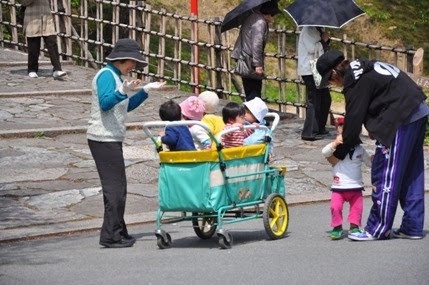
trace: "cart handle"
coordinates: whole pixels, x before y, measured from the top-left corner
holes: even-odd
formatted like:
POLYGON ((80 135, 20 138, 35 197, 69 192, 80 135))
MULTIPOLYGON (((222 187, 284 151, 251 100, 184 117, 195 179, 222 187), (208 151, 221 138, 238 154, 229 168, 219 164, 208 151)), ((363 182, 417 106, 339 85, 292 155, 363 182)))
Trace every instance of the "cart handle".
MULTIPOLYGON (((266 126, 245 125, 242 127, 245 129, 260 129, 265 130, 265 135, 271 137, 273 132, 276 128, 279 122, 280 118, 278 114, 276 113, 270 112, 266 114, 265 118, 268 117, 273 117, 274 119, 271 128, 269 128, 266 126)), ((219 132, 216 136, 217 141, 221 142, 221 137, 225 135, 226 134, 237 131, 241 129, 243 129, 239 127, 233 127, 226 130, 219 132)))

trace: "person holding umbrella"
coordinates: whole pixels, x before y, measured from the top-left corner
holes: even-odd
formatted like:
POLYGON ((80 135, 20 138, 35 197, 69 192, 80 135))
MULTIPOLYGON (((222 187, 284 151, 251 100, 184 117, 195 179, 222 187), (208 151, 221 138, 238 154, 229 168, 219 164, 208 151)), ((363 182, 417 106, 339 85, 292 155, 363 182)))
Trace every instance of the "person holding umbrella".
POLYGON ((363 123, 370 137, 376 140, 376 148, 371 167, 371 178, 373 187, 372 196, 373 204, 365 228, 363 232, 350 233, 348 237, 352 240, 365 241, 389 239, 391 234, 396 238, 419 239, 423 238, 424 213, 424 169, 423 146, 429 109, 426 103, 426 95, 408 75, 395 66, 384 62, 359 59, 349 62, 340 51, 330 50, 318 58, 316 66, 319 73, 332 84, 343 88, 346 105, 345 119, 342 136, 343 141, 328 160, 334 166, 339 160, 343 160, 350 151, 360 140, 360 135, 363 123), (400 228, 392 231, 392 227, 398 203, 399 202, 404 212, 400 228))
POLYGON ((231 55, 233 59, 238 60, 243 52, 251 56, 252 60, 252 65, 255 69, 256 74, 260 75, 260 78, 251 78, 242 76, 242 80, 246 101, 249 101, 256 97, 261 97, 262 85, 262 81, 264 73, 264 52, 269 30, 269 25, 273 20, 274 15, 278 14, 280 11, 277 4, 277 0, 265 1, 257 10, 257 7, 253 9, 253 13, 248 16, 242 25, 231 55))
POLYGON ((297 70, 299 75, 301 76, 306 88, 306 116, 301 136, 302 140, 313 141, 322 138, 322 135, 329 134, 325 127, 326 125, 332 100, 327 82, 322 80, 318 86, 317 86, 314 79, 310 61, 315 59, 328 50, 329 46, 330 38, 329 34, 324 31, 319 27, 306 26, 301 30, 298 42, 298 66, 297 70))
POLYGON ((329 114, 331 99, 328 87, 324 81, 317 88, 313 76, 312 68, 310 68, 310 60, 314 60, 327 50, 329 41, 329 35, 322 31, 321 27, 328 28, 341 28, 349 22, 366 13, 352 0, 296 0, 283 10, 290 15, 293 20, 298 27, 303 27, 300 34, 298 48, 298 74, 302 76, 306 89, 307 102, 306 117, 301 135, 303 140, 313 141, 317 139, 321 139, 323 135, 328 133, 325 128, 329 114))

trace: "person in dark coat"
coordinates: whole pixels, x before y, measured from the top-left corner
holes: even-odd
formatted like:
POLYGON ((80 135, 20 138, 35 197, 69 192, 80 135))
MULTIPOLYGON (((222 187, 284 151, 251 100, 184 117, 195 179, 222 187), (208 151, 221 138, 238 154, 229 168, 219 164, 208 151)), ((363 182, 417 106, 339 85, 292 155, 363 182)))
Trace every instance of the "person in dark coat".
POLYGON ((262 77, 257 79, 248 77, 242 77, 242 82, 246 99, 247 102, 256 97, 261 97, 262 85, 262 80, 264 73, 264 50, 268 36, 269 28, 268 24, 272 22, 274 16, 280 12, 278 8, 276 0, 271 0, 261 5, 260 8, 248 17, 241 27, 240 32, 233 49, 231 56, 233 59, 238 60, 243 52, 251 56, 252 58, 252 65, 255 69, 256 74, 260 75, 262 77))
POLYGON ((359 59, 349 62, 340 51, 331 50, 319 57, 316 65, 318 72, 332 84, 343 87, 343 93, 345 97, 346 109, 344 128, 342 133, 343 143, 337 147, 330 162, 334 164, 339 160, 343 159, 360 140, 360 135, 363 123, 371 138, 376 141, 376 148, 371 167, 371 179, 373 187, 372 196, 373 204, 365 228, 363 232, 350 233, 348 237, 353 240, 366 241, 387 239, 392 236, 398 238, 419 239, 423 238, 424 213, 424 167, 423 146, 429 109, 426 102, 426 96, 419 86, 405 73, 395 66, 384 62, 359 59), (399 201, 404 212, 400 228, 392 231, 392 226, 399 201))

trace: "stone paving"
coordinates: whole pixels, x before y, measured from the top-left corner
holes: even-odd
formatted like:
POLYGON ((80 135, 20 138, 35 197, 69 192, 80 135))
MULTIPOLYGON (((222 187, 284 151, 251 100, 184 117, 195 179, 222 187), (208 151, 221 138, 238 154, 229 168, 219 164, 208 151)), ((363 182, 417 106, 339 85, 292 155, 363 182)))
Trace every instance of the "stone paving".
MULTIPOLYGON (((65 63, 63 68, 69 74, 61 80, 53 80, 49 62, 43 62, 39 79, 28 78, 26 71, 26 54, 12 50, 0 48, 0 236, 0 242, 46 235, 98 229, 102 223, 103 205, 99 179, 87 145, 85 133, 90 107, 90 84, 96 70, 65 63)), ((127 135, 124 144, 124 154, 127 166, 128 192, 126 214, 126 222, 130 224, 155 221, 158 202, 157 187, 159 162, 154 146, 141 129, 141 123, 158 119, 158 105, 171 98, 180 101, 190 95, 170 87, 163 91, 151 92, 148 100, 138 109, 129 114, 127 135)), ((300 140, 300 130, 304 120, 288 113, 283 115, 274 137, 274 165, 287 165, 287 172, 285 178, 287 190, 286 200, 290 204, 328 200, 331 168, 321 155, 321 148, 334 138, 334 128, 330 126, 331 135, 320 141, 310 142, 300 140)), ((367 189, 366 194, 370 194, 369 169, 365 166, 364 175, 367 189)), ((364 146, 369 150, 373 149, 372 142, 363 136, 364 146)))

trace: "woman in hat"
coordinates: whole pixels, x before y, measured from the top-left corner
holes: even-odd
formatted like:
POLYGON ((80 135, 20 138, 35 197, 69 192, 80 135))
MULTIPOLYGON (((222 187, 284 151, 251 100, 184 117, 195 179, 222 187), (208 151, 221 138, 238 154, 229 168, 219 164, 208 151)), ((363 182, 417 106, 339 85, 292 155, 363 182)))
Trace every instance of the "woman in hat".
POLYGON ((262 81, 264 74, 264 50, 268 36, 269 28, 268 24, 272 22, 274 15, 278 14, 280 11, 277 4, 277 0, 272 0, 264 3, 260 6, 259 11, 256 11, 248 17, 241 27, 240 32, 231 55, 233 59, 238 60, 243 52, 246 54, 251 56, 252 60, 252 65, 255 69, 256 74, 260 75, 261 79, 257 79, 248 77, 242 77, 242 82, 246 99, 248 101, 256 97, 261 97, 262 81))
POLYGON ((376 148, 371 167, 371 176, 373 188, 372 195, 373 204, 366 224, 365 231, 361 233, 357 232, 348 234, 349 239, 364 241, 390 238, 390 234, 397 238, 419 239, 423 238, 424 211, 424 169, 423 146, 429 109, 426 103, 426 97, 422 90, 411 79, 408 75, 395 66, 384 62, 363 60, 359 59, 349 62, 340 51, 331 50, 319 57, 316 65, 318 72, 332 84, 343 88, 346 104, 346 113, 342 136, 343 143, 338 145, 330 162, 335 165, 338 160, 343 160, 350 151, 360 140, 360 135, 363 123, 370 137, 376 140, 376 148), (392 227, 397 207, 399 201, 404 213, 400 228, 392 231, 392 227))
POLYGON ((121 75, 128 75, 138 64, 147 65, 140 52, 140 48, 137 42, 131 39, 119 39, 111 53, 106 58, 108 64, 96 74, 92 83, 92 101, 91 112, 87 134, 88 144, 97 168, 102 185, 104 208, 104 219, 100 234, 100 245, 110 248, 129 247, 134 244, 135 238, 129 235, 125 224, 124 217, 127 189, 127 185, 122 145, 126 130, 125 121, 128 113, 141 105, 148 97, 148 91, 162 87, 165 83, 155 82, 142 86, 140 80, 127 81, 122 79, 121 75))

